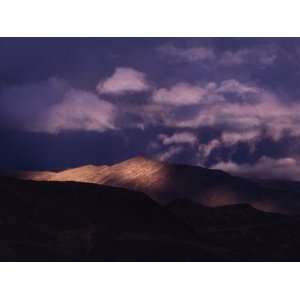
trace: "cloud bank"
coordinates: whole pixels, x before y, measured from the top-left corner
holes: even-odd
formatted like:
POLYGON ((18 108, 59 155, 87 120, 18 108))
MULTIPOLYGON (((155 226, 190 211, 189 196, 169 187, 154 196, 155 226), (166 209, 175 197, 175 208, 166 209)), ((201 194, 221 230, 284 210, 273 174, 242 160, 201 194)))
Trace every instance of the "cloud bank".
POLYGON ((57 78, 51 78, 45 81, 7 87, 0 92, 0 115, 2 120, 5 121, 5 126, 9 128, 17 128, 25 131, 40 132, 55 134, 65 130, 78 131, 97 131, 101 132, 107 130, 116 129, 115 122, 117 108, 111 103, 101 99, 94 93, 78 89, 74 89, 67 81, 57 78))
MULTIPOLYGON (((159 67, 144 60, 140 67, 121 67, 124 62, 116 65, 111 74, 99 76, 95 80, 98 84, 86 90, 60 78, 51 78, 47 80, 3 86, 0 91, 0 114, 1 122, 7 128, 33 132, 56 134, 66 131, 94 131, 100 133, 113 130, 124 131, 134 129, 146 133, 156 131, 145 147, 151 149, 153 156, 163 160, 173 159, 188 151, 192 162, 210 167, 217 167, 234 173, 278 177, 299 178, 296 168, 300 164, 295 149, 283 149, 280 157, 268 157, 259 146, 266 138, 270 143, 278 144, 285 139, 296 142, 300 136, 300 103, 294 95, 271 86, 280 84, 280 74, 270 80, 270 85, 264 84, 264 76, 270 76, 265 72, 266 68, 273 71, 282 59, 282 49, 271 44, 263 46, 259 43, 251 47, 225 47, 211 44, 192 46, 182 43, 180 47, 170 43, 151 49, 153 55, 157 55, 162 66, 156 81, 150 82, 149 78, 154 78, 152 70, 159 67), (235 154, 242 144, 252 162, 237 163, 235 154), (274 169, 274 174, 266 174, 264 169, 274 169), (257 77, 257 73, 253 72, 253 66, 263 76, 257 77), (144 66, 150 67, 146 73, 144 66)), ((284 60, 289 60, 291 56, 285 56, 284 60)), ((124 60, 126 65, 131 60, 124 60)), ((124 133, 124 140, 128 138, 124 133)))

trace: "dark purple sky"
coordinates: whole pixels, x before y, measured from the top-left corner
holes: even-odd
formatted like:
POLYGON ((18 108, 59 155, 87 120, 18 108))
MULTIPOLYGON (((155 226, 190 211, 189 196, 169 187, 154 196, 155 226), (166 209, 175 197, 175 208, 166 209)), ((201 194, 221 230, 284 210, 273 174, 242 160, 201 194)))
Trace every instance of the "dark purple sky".
POLYGON ((100 164, 112 163, 138 155, 146 155, 157 159, 223 169, 238 174, 273 178, 300 179, 299 135, 300 131, 300 39, 276 38, 169 38, 35 38, 12 39, 0 38, 0 126, 1 150, 0 161, 1 169, 60 169, 89 163, 100 164))

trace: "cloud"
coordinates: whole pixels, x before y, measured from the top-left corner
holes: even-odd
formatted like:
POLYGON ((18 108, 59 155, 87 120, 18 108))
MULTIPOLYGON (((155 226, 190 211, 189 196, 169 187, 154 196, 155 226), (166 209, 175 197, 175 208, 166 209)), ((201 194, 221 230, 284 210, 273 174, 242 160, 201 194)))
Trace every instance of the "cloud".
MULTIPOLYGON (((247 145, 249 150, 248 155, 256 155, 257 145, 266 138, 275 143, 286 137, 293 138, 300 136, 300 102, 294 101, 284 102, 282 98, 267 89, 252 82, 244 82, 231 78, 224 81, 192 84, 188 83, 177 83, 167 89, 163 88, 155 90, 149 102, 143 104, 130 112, 140 117, 139 122, 145 124, 143 128, 152 127, 174 129, 174 134, 159 134, 160 146, 179 145, 183 147, 197 146, 197 150, 194 155, 193 162, 208 166, 211 162, 223 159, 221 153, 226 153, 227 159, 231 159, 236 153, 240 144, 247 145), (197 139, 191 131, 208 130, 215 133, 208 138, 197 139), (221 149, 216 157, 214 150, 221 149)), ((160 159, 169 158, 184 150, 172 147, 160 155, 160 159)))
POLYGON ((235 144, 239 142, 242 142, 247 141, 247 142, 255 140, 259 135, 260 137, 260 133, 259 129, 258 131, 252 130, 254 131, 240 132, 226 132, 222 133, 221 138, 222 142, 228 145, 235 144))
POLYGON ((5 126, 9 128, 20 129, 24 131, 54 133, 58 133, 64 130, 101 131, 110 130, 116 128, 115 122, 117 111, 113 104, 99 98, 96 94, 78 89, 74 89, 67 81, 57 78, 51 78, 45 81, 11 86, 2 89, 0 93, 0 115, 2 122, 5 122, 5 126))
POLYGON ((165 45, 158 47, 158 51, 163 54, 166 55, 173 57, 175 60, 191 62, 202 61, 212 60, 215 58, 215 54, 213 50, 211 48, 205 47, 180 48, 173 46, 175 45, 168 44, 170 45, 165 45))
POLYGON ((222 133, 221 138, 222 144, 228 147, 228 146, 232 146, 241 143, 247 143, 249 147, 250 152, 253 154, 256 148, 256 144, 262 137, 262 131, 259 129, 256 130, 254 129, 244 132, 226 132, 226 131, 222 133))
POLYGON ((150 89, 150 85, 146 79, 146 75, 143 73, 131 68, 120 67, 115 70, 112 76, 106 79, 100 81, 97 86, 96 89, 99 94, 105 94, 120 95, 128 93, 142 92, 150 89))
POLYGON ((217 139, 213 139, 206 144, 200 144, 198 148, 199 152, 199 156, 201 161, 201 163, 205 162, 205 161, 210 155, 213 150, 218 148, 222 145, 221 141, 217 139))
POLYGON ((187 83, 177 83, 169 89, 163 88, 154 91, 153 96, 153 101, 157 103, 172 105, 177 106, 182 106, 186 105, 197 104, 202 98, 205 94, 205 90, 198 86, 187 83))
POLYGON ((57 103, 59 103, 64 96, 71 87, 65 80, 58 78, 49 78, 48 80, 4 87, 0 91, 0 119, 4 122, 6 127, 17 129, 21 128, 23 130, 31 131, 35 124, 41 116, 48 108, 57 103))
POLYGON ((158 139, 162 142, 163 145, 180 144, 187 144, 193 146, 197 141, 197 137, 193 134, 189 132, 179 132, 181 133, 176 133, 170 136, 163 134, 158 135, 158 139))
POLYGON ((226 51, 222 53, 219 59, 219 63, 225 65, 229 66, 233 66, 247 64, 258 64, 264 66, 272 65, 275 61, 277 57, 277 50, 273 47, 256 47, 248 49, 247 48, 234 51, 226 51))
POLYGON ((276 60, 278 56, 278 49, 275 47, 270 45, 268 46, 257 46, 249 48, 242 48, 235 50, 216 51, 210 46, 187 47, 185 48, 175 46, 171 44, 167 44, 159 47, 157 49, 162 55, 168 56, 174 59, 174 62, 181 61, 179 62, 194 63, 203 63, 212 62, 216 66, 230 66, 234 67, 243 65, 252 64, 264 66, 272 65, 276 60))
POLYGON ((257 87, 245 84, 243 84, 240 82, 234 79, 229 79, 231 80, 225 80, 221 83, 219 89, 218 87, 217 92, 222 93, 235 93, 239 95, 251 94, 254 93, 254 94, 259 92, 259 90, 257 87))
POLYGON ((110 103, 100 99, 95 95, 89 92, 75 89, 70 89, 61 102, 54 105, 47 111, 43 120, 34 128, 34 131, 41 131, 51 133, 58 133, 65 130, 96 131, 101 132, 111 129, 116 129, 114 124, 116 115, 116 108, 110 103))
POLYGON ((296 180, 300 180, 300 163, 295 159, 290 157, 275 159, 269 157, 263 156, 256 163, 252 164, 246 164, 248 163, 241 164, 237 164, 231 161, 227 162, 220 162, 210 167, 213 169, 217 169, 225 171, 235 175, 265 179, 275 179, 296 180))
MULTIPOLYGON (((284 137, 291 137, 296 138, 300 136, 300 103, 295 101, 285 102, 275 94, 253 83, 240 81, 233 78, 218 82, 213 82, 192 84, 179 82, 168 88, 161 88, 153 91, 153 95, 138 104, 127 101, 125 105, 117 106, 94 93, 73 88, 69 83, 62 79, 52 78, 45 81, 2 88, 0 92, 0 111, 1 123, 5 122, 6 126, 27 131, 47 132, 52 134, 67 130, 104 132, 108 130, 136 128, 145 131, 149 128, 167 128, 174 131, 169 135, 156 133, 160 142, 160 147, 179 145, 183 147, 194 147, 199 150, 194 155, 202 163, 207 164, 211 154, 218 148, 229 149, 232 156, 237 145, 243 143, 248 145, 251 153, 255 152, 257 143, 265 138, 270 138, 275 142, 279 141, 284 137), (193 132, 207 128, 217 131, 208 140, 204 139, 205 143, 199 141, 193 132)), ((175 152, 175 147, 171 149, 166 157, 175 152)))
POLYGON ((232 160, 238 145, 242 143, 249 145, 249 155, 255 154, 259 142, 266 138, 272 139, 274 143, 280 142, 282 138, 300 138, 300 103, 296 101, 286 101, 269 90, 252 82, 243 81, 233 78, 221 81, 194 84, 179 82, 168 88, 159 88, 153 91, 153 94, 137 104, 127 101, 125 105, 116 106, 113 101, 107 101, 95 93, 74 88, 67 81, 57 78, 52 78, 43 81, 5 87, 0 90, 0 112, 1 122, 12 128, 18 128, 25 131, 43 132, 54 134, 64 131, 94 131, 101 132, 118 129, 132 129, 143 130, 147 135, 147 130, 155 128, 156 131, 151 142, 157 143, 156 149, 151 149, 152 153, 158 153, 158 159, 167 160, 179 154, 181 155, 193 149, 194 153, 193 162, 210 166, 211 161, 215 162, 224 158, 220 152, 213 152, 218 149, 227 151, 226 158, 229 162, 221 162, 217 166, 238 172, 250 174, 260 173, 265 175, 263 167, 270 168, 272 163, 279 173, 284 175, 282 163, 289 168, 288 176, 298 176, 289 162, 294 159, 288 151, 285 155, 292 160, 272 161, 263 158, 253 165, 244 164, 240 166, 232 160), (212 134, 207 138, 202 138, 201 132, 208 129, 212 134))
MULTIPOLYGON (((283 138, 289 137, 290 138, 300 137, 300 103, 296 101, 290 101, 286 102, 280 97, 268 90, 253 83, 247 82, 242 82, 236 79, 230 79, 219 82, 210 82, 206 84, 190 84, 186 85, 176 84, 168 89, 162 89, 155 91, 152 100, 156 106, 156 110, 153 114, 152 123, 158 126, 162 126, 176 130, 180 129, 184 131, 192 130, 196 130, 208 128, 216 130, 216 134, 209 140, 205 143, 199 143, 197 157, 201 164, 206 164, 210 156, 214 150, 219 148, 226 149, 230 156, 234 155, 236 146, 242 143, 249 146, 249 156, 255 153, 257 144, 264 139, 270 139, 274 142, 278 142, 283 138)), ((163 144, 174 143, 177 138, 164 135, 160 137, 163 144)), ((151 116, 151 110, 148 110, 149 115, 151 116)), ((184 145, 188 145, 187 141, 184 145)))
MULTIPOLYGON (((166 126, 177 128, 190 128, 209 127, 220 128, 224 131, 229 132, 238 133, 242 140, 242 135, 249 137, 255 132, 258 133, 262 131, 276 141, 286 135, 293 136, 300 136, 300 103, 295 101, 287 104, 270 91, 250 84, 244 83, 232 79, 221 82, 219 85, 215 84, 215 88, 208 89, 208 84, 202 88, 202 99, 197 103, 191 101, 190 105, 195 104, 189 112, 184 114, 171 111, 164 120, 166 126), (239 95, 252 94, 246 100, 239 95), (230 90, 230 95, 226 94, 230 90)), ((188 104, 183 101, 176 101, 177 106, 186 107, 188 104)))
POLYGON ((262 136, 261 132, 258 130, 256 131, 240 132, 230 131, 226 131, 222 132, 219 138, 215 138, 209 141, 208 143, 199 145, 198 148, 199 153, 197 155, 200 160, 201 164, 205 163, 210 156, 213 151, 221 147, 224 148, 232 148, 240 143, 244 143, 248 144, 250 152, 254 153, 256 147, 256 143, 259 141, 262 136))
POLYGON ((163 161, 167 161, 168 160, 174 156, 182 152, 185 149, 181 146, 171 146, 168 150, 164 152, 157 155, 156 154, 156 159, 163 161))

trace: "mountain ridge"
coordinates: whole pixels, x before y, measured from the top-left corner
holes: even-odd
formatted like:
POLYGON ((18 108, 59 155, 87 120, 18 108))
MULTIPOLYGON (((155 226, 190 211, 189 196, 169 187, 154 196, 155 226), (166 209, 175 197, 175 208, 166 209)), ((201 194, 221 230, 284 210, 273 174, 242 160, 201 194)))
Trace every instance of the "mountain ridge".
POLYGON ((151 198, 161 204, 166 205, 175 199, 182 198, 189 199, 194 202, 208 206, 219 206, 246 203, 258 209, 265 211, 293 214, 300 214, 300 187, 297 183, 281 185, 279 190, 277 183, 255 180, 234 176, 220 170, 213 170, 197 166, 193 166, 181 164, 171 164, 139 156, 111 165, 87 165, 56 172, 40 171, 26 172, 17 172, 10 175, 20 179, 26 179, 40 181, 64 181, 85 182, 124 188, 145 193, 151 198))

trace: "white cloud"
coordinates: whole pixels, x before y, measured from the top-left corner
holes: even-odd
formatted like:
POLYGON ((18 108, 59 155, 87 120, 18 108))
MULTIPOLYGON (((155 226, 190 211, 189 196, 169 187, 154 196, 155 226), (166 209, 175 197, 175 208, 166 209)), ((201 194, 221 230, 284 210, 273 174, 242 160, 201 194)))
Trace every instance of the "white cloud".
POLYGON ((277 57, 277 52, 275 48, 269 47, 258 47, 254 48, 246 49, 241 49, 234 51, 226 51, 222 53, 219 59, 219 63, 224 65, 231 66, 253 63, 255 63, 264 66, 270 65, 274 63, 277 57))
POLYGON ((252 164, 237 164, 231 161, 227 162, 221 162, 211 167, 213 169, 217 169, 225 171, 230 173, 234 175, 253 177, 264 179, 275 179, 296 180, 300 180, 300 166, 299 161, 293 158, 287 157, 285 158, 275 159, 268 157, 262 156, 256 163, 252 164))
POLYGON ((168 150, 162 153, 157 155, 156 157, 158 160, 165 161, 169 160, 171 158, 177 154, 178 154, 184 150, 185 149, 181 146, 171 146, 168 150))
MULTIPOLYGON (((220 147, 227 147, 229 151, 234 151, 238 143, 247 143, 251 151, 255 150, 256 144, 263 138, 267 136, 277 141, 284 137, 300 137, 300 103, 296 101, 284 101, 273 93, 255 84, 231 79, 219 82, 211 82, 204 84, 177 83, 168 89, 162 88, 154 91, 152 97, 138 105, 124 105, 117 108, 114 104, 99 98, 98 94, 72 88, 67 82, 61 79, 53 78, 46 81, 3 88, 0 92, 0 119, 13 127, 29 131, 56 133, 66 130, 96 131, 101 132, 118 128, 128 128, 137 127, 144 130, 147 126, 172 128, 176 132, 170 135, 162 134, 157 137, 161 143, 158 148, 152 151, 157 153, 160 149, 161 145, 168 146, 167 151, 158 155, 160 159, 168 159, 181 152, 187 146, 199 147, 195 158, 205 164, 212 152, 220 147), (190 131, 207 127, 216 129, 216 134, 205 144, 199 144, 196 136, 190 131), (245 99, 247 94, 251 94, 250 98, 245 99)), ((237 166, 232 162, 222 164, 217 166, 235 171, 244 172, 260 172, 264 174, 262 165, 269 168, 270 160, 265 159, 254 165, 237 166)), ((288 165, 291 160, 271 161, 278 171, 280 166, 280 174, 284 174, 282 164, 288 167, 290 176, 298 176, 292 165, 288 165)))
POLYGON ((251 152, 253 153, 255 151, 256 143, 261 136, 261 132, 259 131, 240 132, 230 131, 225 131, 221 134, 220 138, 216 138, 211 140, 206 144, 200 144, 198 147, 199 152, 197 156, 200 160, 201 164, 205 162, 213 151, 221 147, 231 147, 239 143, 247 143, 251 152))
POLYGON ((216 149, 222 145, 222 144, 218 139, 214 139, 210 141, 207 144, 203 144, 199 145, 198 149, 200 153, 199 154, 201 162, 202 163, 206 160, 214 149, 216 149))
POLYGON ((55 133, 65 130, 102 131, 116 129, 115 121, 118 111, 114 105, 104 100, 99 99, 97 94, 77 89, 72 88, 69 83, 62 79, 56 78, 51 78, 44 81, 7 87, 1 90, 0 95, 0 117, 7 127, 20 128, 25 131, 55 133))
POLYGON ((235 93, 239 95, 249 94, 254 93, 258 93, 259 91, 259 89, 257 87, 246 84, 244 84, 234 79, 229 79, 231 80, 226 80, 221 83, 219 89, 218 87, 217 92, 224 93, 235 93))
POLYGON ((258 130, 251 130, 244 132, 223 132, 221 136, 221 140, 224 146, 231 146, 235 145, 239 143, 247 143, 249 147, 250 152, 253 154, 256 148, 256 144, 260 139, 262 135, 261 130, 257 129, 258 130))
POLYGON ((169 136, 164 134, 160 134, 158 137, 160 141, 161 141, 163 145, 180 144, 188 144, 192 146, 197 142, 197 137, 193 134, 189 132, 179 132, 181 133, 176 133, 172 135, 169 136))
POLYGON ((169 89, 163 88, 154 91, 153 96, 153 101, 157 103, 172 105, 177 106, 183 106, 188 105, 195 104, 199 103, 205 94, 206 90, 198 86, 193 85, 186 83, 177 83, 169 89))
MULTIPOLYGON (((162 88, 160 98, 155 93, 153 101, 156 105, 163 105, 157 109, 162 111, 164 115, 159 119, 152 118, 158 125, 184 130, 209 127, 216 129, 221 133, 206 144, 199 145, 198 157, 202 161, 208 158, 212 151, 220 147, 224 147, 234 149, 233 147, 239 143, 244 143, 248 144, 250 152, 254 153, 257 144, 261 139, 266 137, 271 138, 276 142, 285 136, 296 137, 300 137, 300 103, 295 101, 287 103, 283 101, 271 92, 256 85, 238 81, 235 78, 218 83, 210 83, 202 86, 196 85, 187 85, 177 94, 178 85, 175 85, 168 90, 162 88), (193 95, 188 101, 184 101, 189 97, 184 95, 193 95), (192 93, 191 91, 197 91, 200 87, 201 92, 192 93)), ((165 143, 169 140, 164 137, 165 143)))
POLYGON ((260 46, 249 48, 244 48, 236 50, 229 50, 217 52, 211 47, 207 46, 203 46, 182 48, 177 47, 171 44, 161 45, 163 46, 158 47, 158 51, 164 55, 168 56, 174 59, 175 62, 178 61, 190 63, 201 63, 214 62, 214 66, 238 66, 248 64, 256 64, 260 66, 265 66, 272 65, 275 61, 278 55, 278 49, 273 46, 264 47, 260 46))
POLYGON ((150 85, 146 79, 146 75, 141 72, 131 68, 119 67, 115 71, 112 76, 106 79, 100 81, 97 86, 96 89, 99 94, 108 94, 119 95, 127 93, 139 92, 146 91, 150 89, 150 85))
MULTIPOLYGON (((233 80, 222 82, 215 88, 208 89, 207 85, 202 92, 202 97, 198 104, 190 114, 177 114, 171 111, 164 119, 165 126, 180 128, 218 127, 222 129, 222 131, 233 132, 248 136, 255 132, 263 130, 271 137, 275 140, 280 139, 283 135, 288 134, 291 136, 300 136, 300 106, 299 102, 292 102, 286 103, 270 92, 261 88, 233 80), (226 91, 230 91, 238 95, 245 93, 252 92, 252 97, 247 101, 240 100, 231 101, 230 97, 224 93, 224 86, 226 91)), ((177 101, 177 107, 184 101, 177 101)), ((180 106, 187 106, 183 104, 180 106)))
POLYGON ((110 129, 114 129, 115 127, 114 123, 116 115, 116 108, 110 103, 100 99, 94 94, 81 90, 71 89, 65 96, 60 103, 53 105, 46 113, 43 120, 33 129, 36 131, 42 131, 52 133, 58 133, 64 130, 76 130, 97 131, 101 132, 110 129))
POLYGON ((214 50, 208 47, 200 47, 182 48, 174 47, 176 46, 170 44, 168 45, 164 45, 158 48, 158 51, 162 53, 163 54, 168 55, 172 57, 177 60, 190 62, 203 61, 212 60, 216 57, 215 56, 214 50))
POLYGON ((61 100, 71 87, 65 80, 58 78, 49 78, 48 80, 9 86, 5 87, 0 90, 0 117, 1 121, 5 121, 7 127, 20 128, 21 130, 32 131, 37 122, 44 120, 42 116, 48 109, 48 108, 60 102, 61 100))
POLYGON ((258 131, 252 130, 254 131, 238 132, 223 132, 221 138, 222 142, 228 145, 237 144, 235 143, 242 142, 247 141, 247 142, 255 140, 256 138, 260 136, 260 131, 256 130, 258 131))

